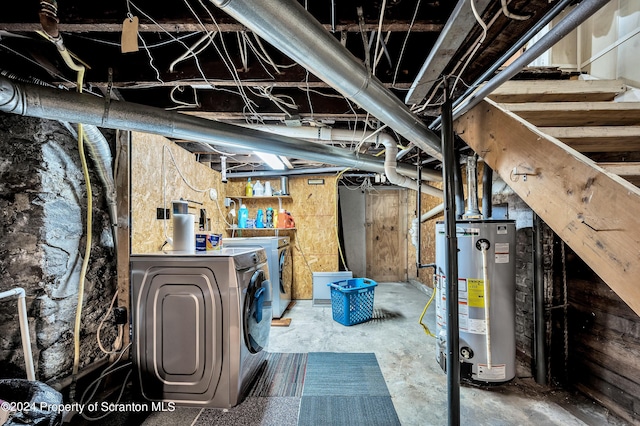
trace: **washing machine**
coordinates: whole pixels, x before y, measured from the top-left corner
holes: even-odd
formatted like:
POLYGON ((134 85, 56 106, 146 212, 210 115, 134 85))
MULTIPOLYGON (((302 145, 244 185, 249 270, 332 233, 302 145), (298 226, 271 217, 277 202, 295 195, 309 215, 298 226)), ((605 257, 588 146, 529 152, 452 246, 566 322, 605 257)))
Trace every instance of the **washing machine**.
POLYGON ((293 266, 290 242, 290 237, 284 236, 268 236, 264 237, 249 237, 227 238, 223 238, 223 246, 228 247, 260 247, 264 248, 267 254, 269 271, 272 278, 272 306, 273 318, 281 318, 289 305, 292 298, 293 266))
POLYGON ((260 248, 224 248, 216 251, 199 253, 169 252, 131 256, 131 286, 133 358, 140 392, 148 401, 172 402, 180 406, 196 406, 214 408, 230 408, 241 402, 257 373, 264 364, 265 353, 263 349, 268 343, 271 319, 271 290, 265 250, 260 248))

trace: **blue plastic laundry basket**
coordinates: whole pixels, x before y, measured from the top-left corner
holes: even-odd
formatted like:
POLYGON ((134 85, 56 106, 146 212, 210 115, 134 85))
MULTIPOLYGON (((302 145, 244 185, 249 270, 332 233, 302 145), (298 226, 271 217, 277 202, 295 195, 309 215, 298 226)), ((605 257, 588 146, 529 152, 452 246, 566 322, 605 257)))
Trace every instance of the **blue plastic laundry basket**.
POLYGON ((374 301, 374 291, 377 284, 375 281, 365 278, 354 278, 335 282, 327 284, 331 289, 332 314, 334 320, 346 326, 350 326, 356 324, 368 321, 372 318, 374 301))

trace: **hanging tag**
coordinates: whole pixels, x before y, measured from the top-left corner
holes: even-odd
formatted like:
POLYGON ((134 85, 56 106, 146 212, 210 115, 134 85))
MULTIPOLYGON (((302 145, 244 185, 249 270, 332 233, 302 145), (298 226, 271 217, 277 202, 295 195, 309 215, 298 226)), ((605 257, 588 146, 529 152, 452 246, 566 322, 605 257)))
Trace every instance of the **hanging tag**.
POLYGON ((138 52, 138 25, 139 21, 137 16, 130 15, 123 21, 123 25, 121 39, 121 53, 138 52))

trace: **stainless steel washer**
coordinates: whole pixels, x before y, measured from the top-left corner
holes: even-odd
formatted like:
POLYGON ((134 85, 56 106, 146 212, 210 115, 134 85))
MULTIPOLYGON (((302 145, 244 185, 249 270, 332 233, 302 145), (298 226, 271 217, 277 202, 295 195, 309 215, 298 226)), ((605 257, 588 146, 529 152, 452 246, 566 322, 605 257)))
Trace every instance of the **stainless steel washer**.
POLYGON ((273 318, 281 318, 289 305, 292 299, 293 268, 292 255, 290 243, 290 237, 282 236, 269 236, 265 237, 249 237, 227 238, 223 239, 223 247, 261 247, 265 249, 267 254, 269 271, 272 278, 272 296, 273 318))
POLYGON ((271 290, 265 250, 258 248, 224 248, 218 251, 193 254, 173 252, 131 256, 133 358, 142 395, 150 401, 174 402, 178 405, 226 408, 238 405, 264 359, 263 349, 268 343, 271 318, 271 290))

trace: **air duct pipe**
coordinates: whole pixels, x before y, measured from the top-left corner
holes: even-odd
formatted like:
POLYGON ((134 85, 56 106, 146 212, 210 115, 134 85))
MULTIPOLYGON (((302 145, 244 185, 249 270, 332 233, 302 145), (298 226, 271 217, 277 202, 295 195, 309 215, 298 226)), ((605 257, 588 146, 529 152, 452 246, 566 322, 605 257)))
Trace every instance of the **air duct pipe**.
MULTIPOLYGON (((113 159, 108 141, 96 126, 92 125, 83 125, 84 135, 89 153, 93 160, 95 165, 95 170, 99 177, 103 185, 107 202, 113 232, 114 242, 116 241, 116 229, 118 216, 117 211, 116 188, 113 173, 112 161, 113 159)), ((77 138, 77 129, 67 122, 63 122, 66 128, 77 138)))
POLYGON ((212 0, 210 1, 240 22, 345 96, 369 112, 430 156, 441 159, 440 138, 434 133, 396 96, 368 71, 362 62, 356 58, 301 5, 294 0, 266 0, 257 2, 253 0, 212 0))
MULTIPOLYGON (((84 134, 89 152, 95 163, 95 169, 101 180, 105 191, 105 196, 109 207, 109 211, 111 222, 113 228, 117 227, 117 216, 116 189, 113 175, 112 164, 112 156, 108 142, 96 126, 85 125, 84 127, 84 134)), ((39 79, 31 78, 23 78, 15 75, 4 70, 0 70, 0 75, 15 81, 20 81, 26 83, 33 83, 45 87, 55 87, 39 79)), ((77 130, 68 122, 61 122, 72 134, 77 138, 77 130)), ((113 237, 116 242, 116 233, 114 228, 113 237)))
POLYGON ((259 131, 229 124, 186 115, 149 106, 113 100, 106 106, 104 100, 90 95, 13 82, 0 76, 0 111, 29 116, 61 121, 76 122, 108 128, 157 134, 170 138, 187 140, 240 149, 268 151, 274 154, 288 156, 384 174, 384 162, 374 156, 354 153, 348 150, 259 131))
MULTIPOLYGON (((336 129, 329 127, 317 127, 303 126, 293 127, 242 123, 241 126, 290 137, 305 139, 309 140, 330 142, 334 141, 355 142, 365 141, 374 144, 383 143, 384 138, 393 139, 388 133, 375 131, 357 131, 345 129, 336 129)), ((401 164, 397 166, 397 172, 402 175, 415 179, 419 178, 415 167, 410 167, 401 164)), ((422 169, 423 180, 432 181, 442 181, 442 177, 441 173, 434 170, 422 169)))
POLYGON ((28 380, 35 381, 35 374, 28 323, 26 303, 26 294, 24 288, 16 288, 0 293, 0 300, 11 297, 16 296, 18 297, 18 312, 21 337, 23 351, 25 362, 25 367, 28 380))

